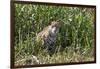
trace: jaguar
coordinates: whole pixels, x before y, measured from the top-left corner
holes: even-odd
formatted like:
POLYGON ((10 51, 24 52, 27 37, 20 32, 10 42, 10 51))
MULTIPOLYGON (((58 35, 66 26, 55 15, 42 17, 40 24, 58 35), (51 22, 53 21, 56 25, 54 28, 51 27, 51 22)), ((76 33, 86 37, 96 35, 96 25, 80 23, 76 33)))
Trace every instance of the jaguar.
POLYGON ((41 31, 37 34, 36 40, 39 42, 41 42, 41 44, 47 51, 51 56, 55 51, 56 47, 55 45, 57 36, 57 35, 59 31, 60 26, 60 22, 58 21, 52 21, 51 24, 46 27, 41 31))

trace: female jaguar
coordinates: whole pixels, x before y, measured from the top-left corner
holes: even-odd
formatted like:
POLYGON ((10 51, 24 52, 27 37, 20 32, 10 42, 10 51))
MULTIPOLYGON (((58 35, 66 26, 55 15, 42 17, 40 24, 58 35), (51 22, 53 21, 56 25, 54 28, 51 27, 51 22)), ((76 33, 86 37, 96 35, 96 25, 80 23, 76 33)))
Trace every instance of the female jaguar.
POLYGON ((52 55, 55 51, 55 47, 56 49, 55 44, 56 40, 58 32, 59 32, 60 24, 61 23, 57 21, 53 21, 50 23, 52 24, 46 27, 40 32, 37 34, 36 40, 39 42, 41 42, 41 45, 47 50, 50 55, 52 55))

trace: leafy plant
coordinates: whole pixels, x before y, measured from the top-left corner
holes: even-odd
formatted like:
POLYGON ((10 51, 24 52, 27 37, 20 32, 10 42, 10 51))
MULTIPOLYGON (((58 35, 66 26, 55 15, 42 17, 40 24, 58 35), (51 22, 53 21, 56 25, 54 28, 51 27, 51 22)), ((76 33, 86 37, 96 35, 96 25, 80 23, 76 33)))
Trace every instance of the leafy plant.
MULTIPOLYGON (((15 51, 15 62, 22 59, 26 57, 26 56, 33 55, 33 53, 37 54, 37 56, 39 59, 43 64, 52 63, 60 63, 67 62, 65 63, 72 62, 91 61, 95 60, 94 59, 93 52, 94 54, 94 23, 95 9, 93 8, 88 8, 74 7, 60 6, 46 5, 22 4, 15 4, 15 47, 14 45, 15 51), (45 50, 41 49, 35 41, 36 34, 42 30, 45 27, 49 25, 52 20, 60 20, 62 24, 61 25, 57 39, 56 45, 57 49, 56 51, 57 51, 53 56, 49 56, 48 53, 45 52, 45 50)), ((20 64, 20 61, 19 63, 16 64, 20 64)))

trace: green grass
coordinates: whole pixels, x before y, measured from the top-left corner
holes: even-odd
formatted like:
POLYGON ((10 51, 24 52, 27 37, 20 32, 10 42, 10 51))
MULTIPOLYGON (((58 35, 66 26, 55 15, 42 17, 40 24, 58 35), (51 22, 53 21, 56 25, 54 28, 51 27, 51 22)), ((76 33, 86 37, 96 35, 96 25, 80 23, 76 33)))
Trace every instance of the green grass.
MULTIPOLYGON (((90 61, 94 61, 94 54, 93 56, 94 50, 94 23, 95 9, 93 8, 87 8, 75 7, 59 6, 43 5, 23 4, 15 4, 15 42, 14 46, 15 52, 15 65, 28 65, 26 62, 27 59, 28 61, 28 58, 32 58, 31 57, 35 52, 35 54, 39 60, 42 64, 59 63, 79 62, 90 61), (60 20, 61 24, 62 23, 57 37, 56 48, 57 46, 57 51, 54 55, 50 56, 48 54, 44 49, 41 49, 41 48, 35 41, 36 34, 42 30, 45 27, 51 24, 49 23, 54 20, 60 20), (21 61, 19 61, 23 59, 25 59, 26 60, 21 61)), ((36 63, 32 63, 30 64, 34 64, 36 63)))

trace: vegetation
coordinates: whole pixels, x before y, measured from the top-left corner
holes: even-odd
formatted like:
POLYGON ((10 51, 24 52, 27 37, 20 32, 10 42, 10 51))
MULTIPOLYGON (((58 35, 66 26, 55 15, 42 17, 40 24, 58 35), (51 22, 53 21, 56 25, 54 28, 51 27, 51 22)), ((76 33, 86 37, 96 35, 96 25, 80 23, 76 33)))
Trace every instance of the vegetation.
MULTIPOLYGON (((45 5, 23 4, 15 4, 15 41, 14 45, 15 43, 14 49, 15 47, 15 65, 27 65, 26 61, 25 61, 21 59, 31 58, 31 56, 35 54, 40 62, 42 63, 40 64, 60 63, 79 62, 92 61, 94 61, 94 31, 95 33, 94 27, 94 23, 95 9, 93 8, 72 7, 62 6, 45 5), (59 33, 57 37, 56 47, 56 51, 58 52, 54 53, 54 55, 50 56, 45 51, 45 49, 41 49, 35 41, 36 34, 42 30, 43 30, 43 28, 51 24, 49 23, 54 20, 58 20, 62 22, 61 27, 59 31, 59 33), (23 61, 20 61, 21 60, 23 61)), ((31 63, 34 64, 36 63, 31 63)), ((32 60, 34 60, 33 58, 32 60)))

